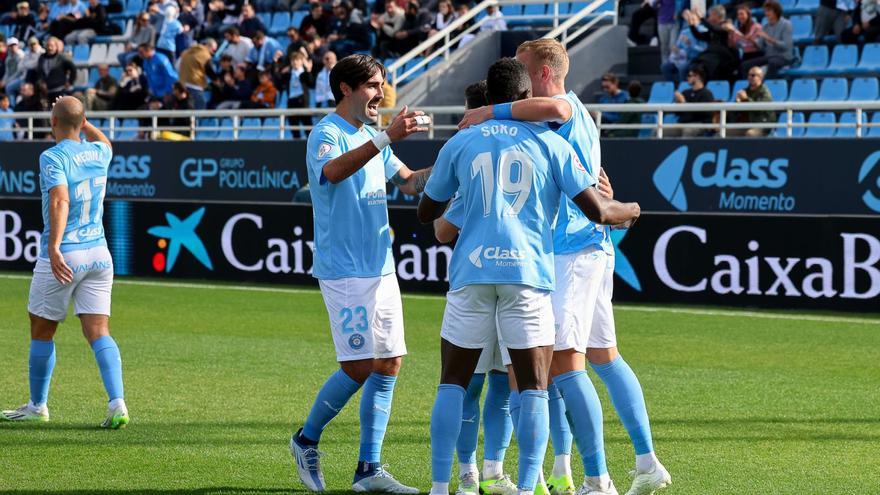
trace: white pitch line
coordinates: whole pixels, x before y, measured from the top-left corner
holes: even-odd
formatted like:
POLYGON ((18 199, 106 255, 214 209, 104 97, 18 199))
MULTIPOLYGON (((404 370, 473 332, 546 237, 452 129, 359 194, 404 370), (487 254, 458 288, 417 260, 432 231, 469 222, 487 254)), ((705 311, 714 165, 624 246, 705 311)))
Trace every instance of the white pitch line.
MULTIPOLYGON (((704 316, 739 317, 796 321, 813 321, 818 322, 880 325, 880 319, 826 316, 818 315, 802 315, 775 313, 765 313, 743 310, 716 310, 691 308, 661 307, 623 304, 615 306, 615 310, 655 313, 666 313, 704 316)), ((209 290, 223 290, 288 294, 317 294, 319 289, 301 289, 274 287, 266 287, 214 284, 182 282, 148 281, 116 279, 113 284, 123 285, 196 289, 209 290)), ((431 300, 444 299, 443 295, 403 294, 403 298, 421 300, 431 300)), ((31 280, 31 275, 0 274, 0 279, 23 280, 31 280)))

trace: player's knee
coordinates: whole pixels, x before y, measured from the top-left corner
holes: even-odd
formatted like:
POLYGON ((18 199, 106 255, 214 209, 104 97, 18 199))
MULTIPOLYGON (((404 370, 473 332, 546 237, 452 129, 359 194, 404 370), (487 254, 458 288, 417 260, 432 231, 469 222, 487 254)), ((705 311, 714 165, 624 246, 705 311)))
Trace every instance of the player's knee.
POLYGON ((110 335, 109 328, 109 318, 104 315, 98 315, 82 314, 80 317, 83 335, 90 344, 102 337, 110 335))
POLYGON ((619 355, 618 351, 616 347, 609 348, 587 348, 587 358, 590 363, 596 365, 601 365, 609 363, 617 358, 619 355))
POLYGON ((388 376, 397 376, 400 370, 402 363, 402 357, 374 359, 373 362, 372 372, 388 376))
POLYGON ((30 313, 31 329, 31 336, 32 340, 50 341, 53 339, 57 329, 58 322, 50 320, 31 314, 30 313))
POLYGON ((584 354, 573 349, 565 349, 567 350, 554 351, 552 360, 550 366, 550 375, 554 377, 566 373, 577 370, 583 370, 585 367, 585 361, 584 354))
POLYGON ((360 360, 356 361, 341 362, 340 366, 344 373, 350 377, 350 378, 358 383, 363 384, 367 379, 373 370, 373 360, 360 360))

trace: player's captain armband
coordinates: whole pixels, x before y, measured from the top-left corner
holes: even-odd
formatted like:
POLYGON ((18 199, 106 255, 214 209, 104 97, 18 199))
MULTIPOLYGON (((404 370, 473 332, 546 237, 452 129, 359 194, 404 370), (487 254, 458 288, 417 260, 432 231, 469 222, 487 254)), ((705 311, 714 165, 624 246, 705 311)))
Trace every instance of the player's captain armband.
POLYGON ((391 140, 386 131, 382 131, 374 136, 372 139, 373 143, 379 151, 383 150, 383 149, 391 144, 391 140))
POLYGON ((493 106, 493 116, 495 119, 508 120, 513 120, 512 111, 512 103, 504 103, 502 104, 497 104, 493 106))
POLYGON ((415 116, 415 121, 417 125, 429 125, 431 122, 431 118, 425 115, 415 116))

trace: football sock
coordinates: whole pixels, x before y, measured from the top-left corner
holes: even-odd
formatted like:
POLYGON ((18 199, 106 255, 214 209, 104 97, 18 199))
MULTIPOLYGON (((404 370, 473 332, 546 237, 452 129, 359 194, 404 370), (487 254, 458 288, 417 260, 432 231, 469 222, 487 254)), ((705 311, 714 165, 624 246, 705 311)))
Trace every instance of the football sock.
POLYGON ((609 393, 612 402, 622 422, 630 437, 637 455, 646 454, 653 452, 652 436, 644 397, 639 381, 629 366, 619 355, 617 358, 606 364, 597 365, 591 364, 591 366, 603 381, 609 393))
POLYGON ((568 416, 579 451, 581 455, 586 476, 594 477, 607 473, 605 456, 601 405, 596 391, 585 370, 576 370, 556 376, 554 380, 564 399, 568 416))
POLYGON ((482 479, 487 480, 500 479, 503 475, 503 463, 500 461, 485 459, 483 465, 482 479))
POLYGON ((550 433, 555 457, 566 454, 570 456, 571 452, 573 438, 567 418, 565 414, 566 410, 564 400, 555 383, 550 383, 547 390, 549 397, 550 433))
POLYGON ((35 406, 46 405, 47 401, 50 383, 56 360, 55 346, 54 341, 31 340, 29 359, 29 371, 30 401, 35 406))
POLYGON ((397 377, 372 372, 365 382, 360 407, 360 417, 361 437, 359 461, 375 463, 380 462, 382 444, 390 416, 394 388, 397 377))
POLYGON ((502 373, 488 373, 488 379, 489 383, 485 400, 483 415, 484 441, 484 460, 498 461, 500 466, 505 458, 506 451, 509 446, 513 430, 513 424, 510 411, 510 390, 507 375, 502 373))
POLYGON ((471 378, 464 398, 462 414, 462 424, 457 443, 457 447, 458 459, 460 463, 471 464, 476 464, 476 453, 478 440, 480 421, 480 398, 486 374, 473 374, 471 378))
POLYGON ((538 390, 525 390, 520 392, 520 408, 518 432, 519 456, 519 465, 518 486, 521 491, 533 491, 543 470, 543 461, 549 435, 549 412, 548 395, 546 391, 538 390))
POLYGON ((430 429, 431 439, 432 473, 432 482, 448 484, 451 474, 455 444, 461 429, 461 416, 455 412, 461 410, 464 399, 465 389, 460 386, 452 384, 439 384, 437 394, 432 412, 430 429))
POLYGON ((375 475, 381 466, 378 462, 359 461, 357 467, 354 477, 353 483, 356 483, 362 479, 375 475))
POLYGON ((91 347, 98 365, 104 386, 110 400, 125 398, 124 397, 121 356, 117 345, 112 337, 108 335, 100 338, 91 343, 91 347))
POLYGON ((479 470, 476 463, 459 463, 459 475, 461 476, 467 473, 474 473, 478 479, 479 475, 479 470))
POLYGON ((659 462, 654 452, 650 452, 652 453, 636 455, 636 473, 644 473, 651 472, 654 468, 659 462))
POLYGON ((552 472, 552 477, 566 476, 570 476, 572 475, 570 462, 571 456, 570 454, 561 454, 555 456, 554 460, 554 464, 552 472))
POLYGON ((302 444, 317 444, 325 427, 343 408, 354 394, 360 389, 361 385, 346 374, 343 370, 339 369, 329 377, 320 390, 315 400, 303 427, 300 439, 302 444))
POLYGON ((521 396, 518 390, 511 390, 509 398, 509 410, 512 422, 514 428, 514 432, 519 438, 519 421, 521 405, 521 396))
POLYGON ((430 495, 449 495, 449 482, 433 482, 432 487, 430 491, 430 495))

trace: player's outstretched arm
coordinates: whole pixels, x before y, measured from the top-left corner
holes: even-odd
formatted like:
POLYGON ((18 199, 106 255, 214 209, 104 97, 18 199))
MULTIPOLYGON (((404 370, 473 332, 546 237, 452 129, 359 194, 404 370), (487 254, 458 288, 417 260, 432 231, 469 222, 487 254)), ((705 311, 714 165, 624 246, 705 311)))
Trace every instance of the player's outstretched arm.
POLYGON ((372 140, 331 160, 324 165, 323 170, 324 177, 331 183, 336 184, 348 178, 359 170, 384 148, 394 142, 402 140, 415 133, 428 131, 428 127, 421 127, 429 122, 422 111, 407 112, 408 108, 404 106, 394 119, 389 127, 384 131, 375 136, 372 140))
MULTIPOLYGON (((510 117, 514 120, 537 122, 552 122, 563 123, 568 121, 572 115, 571 105, 565 100, 560 98, 536 97, 516 101, 510 105, 510 117)), ((490 119, 506 117, 496 115, 494 104, 474 109, 467 110, 463 118, 458 125, 460 130, 483 122, 490 119)))
POLYGON ((432 167, 427 168, 414 171, 403 165, 397 173, 392 177, 391 182, 397 186, 403 194, 412 195, 417 195, 424 191, 425 186, 431 173, 432 167))
POLYGON ((48 252, 51 267, 54 277, 62 284, 73 282, 73 272, 66 263, 60 249, 69 213, 69 191, 66 185, 58 185, 49 190, 49 221, 50 227, 49 231, 48 252))
POLYGON ((459 234, 459 228, 441 216, 433 222, 435 237, 437 241, 444 244, 452 242, 459 234))
POLYGON ((102 142, 112 148, 112 144, 105 134, 99 129, 86 120, 85 120, 82 128, 82 132, 85 136, 85 140, 89 142, 102 142))
POLYGON ((573 201, 584 214, 592 221, 598 224, 607 225, 619 225, 625 227, 629 227, 633 225, 640 215, 640 207, 638 203, 622 203, 618 201, 604 197, 596 188, 591 187, 584 190, 572 198, 573 201))

